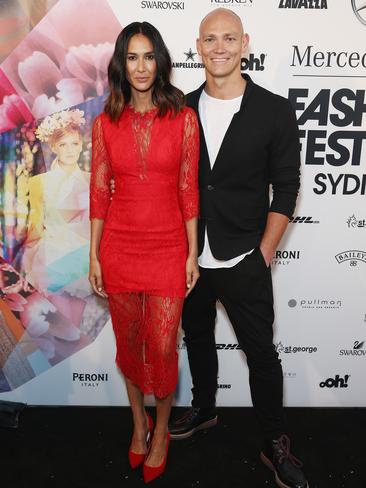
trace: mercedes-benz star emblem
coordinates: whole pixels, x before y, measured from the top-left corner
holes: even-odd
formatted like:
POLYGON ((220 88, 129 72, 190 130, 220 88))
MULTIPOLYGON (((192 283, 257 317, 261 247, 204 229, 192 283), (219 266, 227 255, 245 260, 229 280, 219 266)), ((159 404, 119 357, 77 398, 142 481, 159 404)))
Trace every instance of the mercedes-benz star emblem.
POLYGON ((366 25, 366 4, 365 0, 352 0, 352 7, 356 16, 362 24, 366 25))

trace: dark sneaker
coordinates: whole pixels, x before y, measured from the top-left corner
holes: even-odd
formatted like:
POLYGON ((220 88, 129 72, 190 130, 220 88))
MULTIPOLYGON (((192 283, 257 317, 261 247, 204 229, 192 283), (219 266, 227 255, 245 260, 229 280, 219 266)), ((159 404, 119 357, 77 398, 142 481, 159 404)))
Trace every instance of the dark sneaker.
POLYGON ((263 463, 274 472, 277 485, 282 488, 310 488, 302 470, 302 462, 290 453, 290 440, 287 435, 282 435, 279 439, 271 441, 272 442, 267 445, 265 450, 261 452, 260 456, 263 463))
POLYGON ((171 439, 185 439, 192 436, 197 431, 209 428, 215 426, 217 423, 217 414, 215 408, 192 408, 187 409, 182 416, 169 423, 169 430, 171 439))

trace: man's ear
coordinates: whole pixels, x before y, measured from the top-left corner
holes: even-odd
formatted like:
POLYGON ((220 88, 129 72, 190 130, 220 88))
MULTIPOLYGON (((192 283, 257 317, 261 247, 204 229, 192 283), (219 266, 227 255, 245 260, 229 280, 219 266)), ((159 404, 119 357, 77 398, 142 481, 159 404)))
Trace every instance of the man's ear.
POLYGON ((200 38, 197 38, 196 41, 196 48, 199 55, 201 56, 201 45, 200 38))
POLYGON ((250 39, 249 35, 245 33, 242 37, 242 53, 243 55, 246 51, 248 47, 250 39))

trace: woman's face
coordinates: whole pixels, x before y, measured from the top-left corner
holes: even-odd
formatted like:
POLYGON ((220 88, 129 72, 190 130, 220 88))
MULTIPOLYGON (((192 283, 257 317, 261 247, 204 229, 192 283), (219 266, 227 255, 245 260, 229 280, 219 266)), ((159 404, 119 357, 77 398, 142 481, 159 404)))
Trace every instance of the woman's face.
POLYGON ((56 155, 60 163, 67 165, 72 165, 76 164, 79 158, 82 148, 82 142, 81 137, 79 133, 74 131, 62 136, 57 142, 52 145, 52 150, 56 155))
POLYGON ((129 40, 126 64, 126 69, 127 79, 131 86, 132 90, 135 89, 136 91, 143 92, 149 91, 152 87, 156 77, 157 71, 156 61, 152 43, 147 37, 142 34, 136 34, 129 40))

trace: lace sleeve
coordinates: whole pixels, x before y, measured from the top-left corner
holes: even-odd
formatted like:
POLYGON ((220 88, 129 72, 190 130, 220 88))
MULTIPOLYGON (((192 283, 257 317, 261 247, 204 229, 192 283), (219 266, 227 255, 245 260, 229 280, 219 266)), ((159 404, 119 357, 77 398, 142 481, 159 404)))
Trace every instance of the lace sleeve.
POLYGON ((183 141, 181 163, 179 185, 179 197, 180 205, 184 220, 186 221, 198 216, 199 212, 198 174, 199 144, 199 132, 197 118, 192 109, 187 109, 185 116, 184 124, 183 141))
POLYGON ((110 202, 111 193, 110 190, 110 181, 112 177, 112 172, 108 154, 105 145, 101 118, 100 116, 95 119, 92 132, 92 157, 91 172, 90 195, 90 218, 105 219, 110 202))

